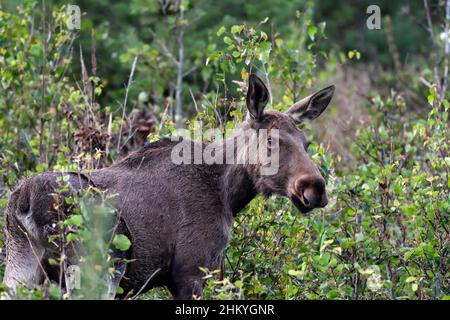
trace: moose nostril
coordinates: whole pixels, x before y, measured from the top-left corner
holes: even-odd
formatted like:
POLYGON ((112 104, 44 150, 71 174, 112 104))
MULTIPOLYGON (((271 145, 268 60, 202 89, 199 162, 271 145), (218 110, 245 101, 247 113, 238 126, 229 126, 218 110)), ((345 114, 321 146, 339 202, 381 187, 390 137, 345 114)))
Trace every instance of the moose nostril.
POLYGON ((306 188, 308 189, 304 189, 302 193, 304 205, 309 208, 313 206, 314 206, 314 193, 312 189, 310 188, 306 188))
POLYGON ((302 190, 302 194, 303 202, 306 207, 310 207, 310 202, 304 190, 302 190))

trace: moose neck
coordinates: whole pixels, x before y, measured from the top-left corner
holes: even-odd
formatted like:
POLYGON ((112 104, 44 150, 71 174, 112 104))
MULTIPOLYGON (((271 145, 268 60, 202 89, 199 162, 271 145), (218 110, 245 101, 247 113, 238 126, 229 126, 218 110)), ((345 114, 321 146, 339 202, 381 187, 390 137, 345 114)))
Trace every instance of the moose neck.
POLYGON ((222 186, 224 194, 224 200, 225 204, 231 211, 234 217, 255 197, 257 193, 254 186, 253 182, 251 179, 244 166, 236 165, 228 165, 225 170, 222 179, 222 186))
POLYGON ((234 218, 257 194, 254 182, 251 175, 249 173, 249 169, 248 165, 241 164, 237 164, 240 151, 236 139, 240 131, 237 131, 233 136, 223 142, 221 146, 224 151, 224 155, 228 153, 228 150, 232 149, 232 159, 234 159, 234 164, 225 164, 222 176, 222 181, 221 185, 224 196, 224 204, 232 213, 234 218))

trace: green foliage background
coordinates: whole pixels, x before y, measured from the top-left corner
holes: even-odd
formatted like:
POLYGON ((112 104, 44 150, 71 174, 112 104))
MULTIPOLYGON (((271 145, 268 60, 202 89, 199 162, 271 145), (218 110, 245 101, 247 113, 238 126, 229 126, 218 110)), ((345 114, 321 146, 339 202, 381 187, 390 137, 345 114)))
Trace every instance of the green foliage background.
MULTIPOLYGON (((234 128, 244 115, 243 93, 248 73, 255 72, 268 82, 272 95, 271 108, 283 111, 294 101, 331 82, 348 89, 350 81, 337 77, 341 73, 368 73, 372 79, 365 89, 359 82, 333 101, 326 116, 303 128, 314 142, 309 152, 326 179, 331 204, 308 215, 300 215, 286 199, 256 197, 237 218, 225 256, 224 278, 220 280, 218 271, 205 270, 205 299, 450 299, 449 241, 448 224, 450 208, 448 94, 434 76, 435 69, 444 72, 448 57, 441 57, 445 46, 439 36, 445 24, 442 18, 443 1, 430 2, 430 14, 434 26, 430 35, 421 25, 426 24, 426 13, 421 3, 405 1, 361 1, 353 5, 340 5, 335 1, 204 1, 95 1, 77 1, 83 12, 81 30, 73 31, 67 29, 67 8, 62 1, 12 1, 0 2, 0 213, 4 212, 9 194, 24 178, 47 170, 60 171, 90 170, 108 165, 123 156, 125 146, 133 136, 132 109, 148 110, 155 118, 147 138, 152 141, 171 132, 176 121, 176 95, 180 41, 175 40, 183 33, 182 121, 191 127, 194 120, 201 120, 206 127, 234 128), (378 4, 382 10, 383 30, 368 31, 365 25, 365 10, 369 4, 378 4), (333 125, 335 119, 343 119, 344 128, 333 125), (350 121, 353 114, 363 114, 358 121, 350 121), (364 99, 356 99, 358 91, 364 92, 364 99)), ((72 298, 104 298, 104 274, 111 272, 108 251, 99 238, 88 251, 87 275, 96 275, 91 271, 101 264, 101 274, 88 282, 99 284, 72 298)), ((54 283, 50 288, 23 289, 22 297, 40 299, 66 298, 54 283)), ((144 299, 169 298, 167 291, 158 289, 143 295, 144 299)), ((82 228, 82 223, 68 221, 63 230, 82 228)), ((84 226, 93 229, 79 233, 82 240, 99 226, 84 226)), ((0 257, 4 256, 4 235, 0 231, 0 257)), ((85 221, 92 210, 82 206, 81 211, 85 221)), ((4 270, 3 262, 0 266, 0 281, 4 270)))

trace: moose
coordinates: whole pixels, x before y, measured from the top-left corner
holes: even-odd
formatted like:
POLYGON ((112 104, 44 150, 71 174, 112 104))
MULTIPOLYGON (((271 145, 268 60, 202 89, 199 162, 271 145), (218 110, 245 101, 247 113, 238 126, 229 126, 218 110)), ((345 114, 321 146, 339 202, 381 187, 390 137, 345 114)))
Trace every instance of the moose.
MULTIPOLYGON (((113 195, 120 217, 118 231, 129 236, 132 244, 126 255, 132 262, 123 267, 123 271, 113 280, 127 292, 144 292, 157 286, 166 286, 175 299, 191 299, 202 294, 203 284, 201 266, 211 270, 220 268, 223 251, 227 244, 233 220, 258 193, 267 197, 273 194, 288 197, 299 212, 304 213, 327 205, 326 183, 319 170, 309 157, 307 151, 309 143, 305 135, 297 126, 304 121, 316 119, 328 106, 334 93, 334 86, 327 87, 295 103, 284 113, 273 110, 265 110, 270 94, 263 81, 252 73, 249 77, 246 99, 247 116, 232 139, 239 135, 242 129, 278 129, 279 135, 276 145, 268 135, 267 148, 276 149, 279 154, 279 169, 275 175, 261 175, 259 168, 262 164, 176 164, 171 161, 171 152, 178 142, 165 139, 150 143, 111 166, 88 173, 68 173, 70 186, 66 196, 92 185, 113 195)), ((47 261, 55 255, 55 251, 47 239, 55 219, 53 192, 62 173, 48 172, 26 179, 11 195, 6 214, 6 267, 4 281, 11 289, 21 284, 30 285, 43 283, 45 275, 53 281, 59 279, 59 267, 50 265, 47 261)), ((77 255, 73 252, 66 252, 69 260, 77 255)))

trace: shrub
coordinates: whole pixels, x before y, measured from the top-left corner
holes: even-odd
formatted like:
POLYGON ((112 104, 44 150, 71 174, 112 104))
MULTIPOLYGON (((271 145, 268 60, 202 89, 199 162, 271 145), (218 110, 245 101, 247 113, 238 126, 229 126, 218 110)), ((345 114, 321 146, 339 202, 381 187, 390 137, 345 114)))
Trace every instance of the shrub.
POLYGON ((286 199, 255 199, 237 219, 229 247, 226 253, 226 283, 208 281, 210 296, 234 298, 237 285, 246 299, 444 299, 449 297, 449 240, 448 236, 449 200, 448 113, 448 103, 444 101, 445 111, 440 114, 437 107, 431 109, 427 120, 412 121, 406 117, 406 106, 400 95, 394 93, 384 101, 378 95, 372 99, 373 124, 358 132, 353 153, 359 165, 356 173, 345 172, 339 177, 333 173, 330 156, 325 155, 322 148, 316 146, 314 158, 319 161, 318 165, 328 167, 330 174, 328 188, 332 201, 327 208, 307 216, 299 215, 286 199))

